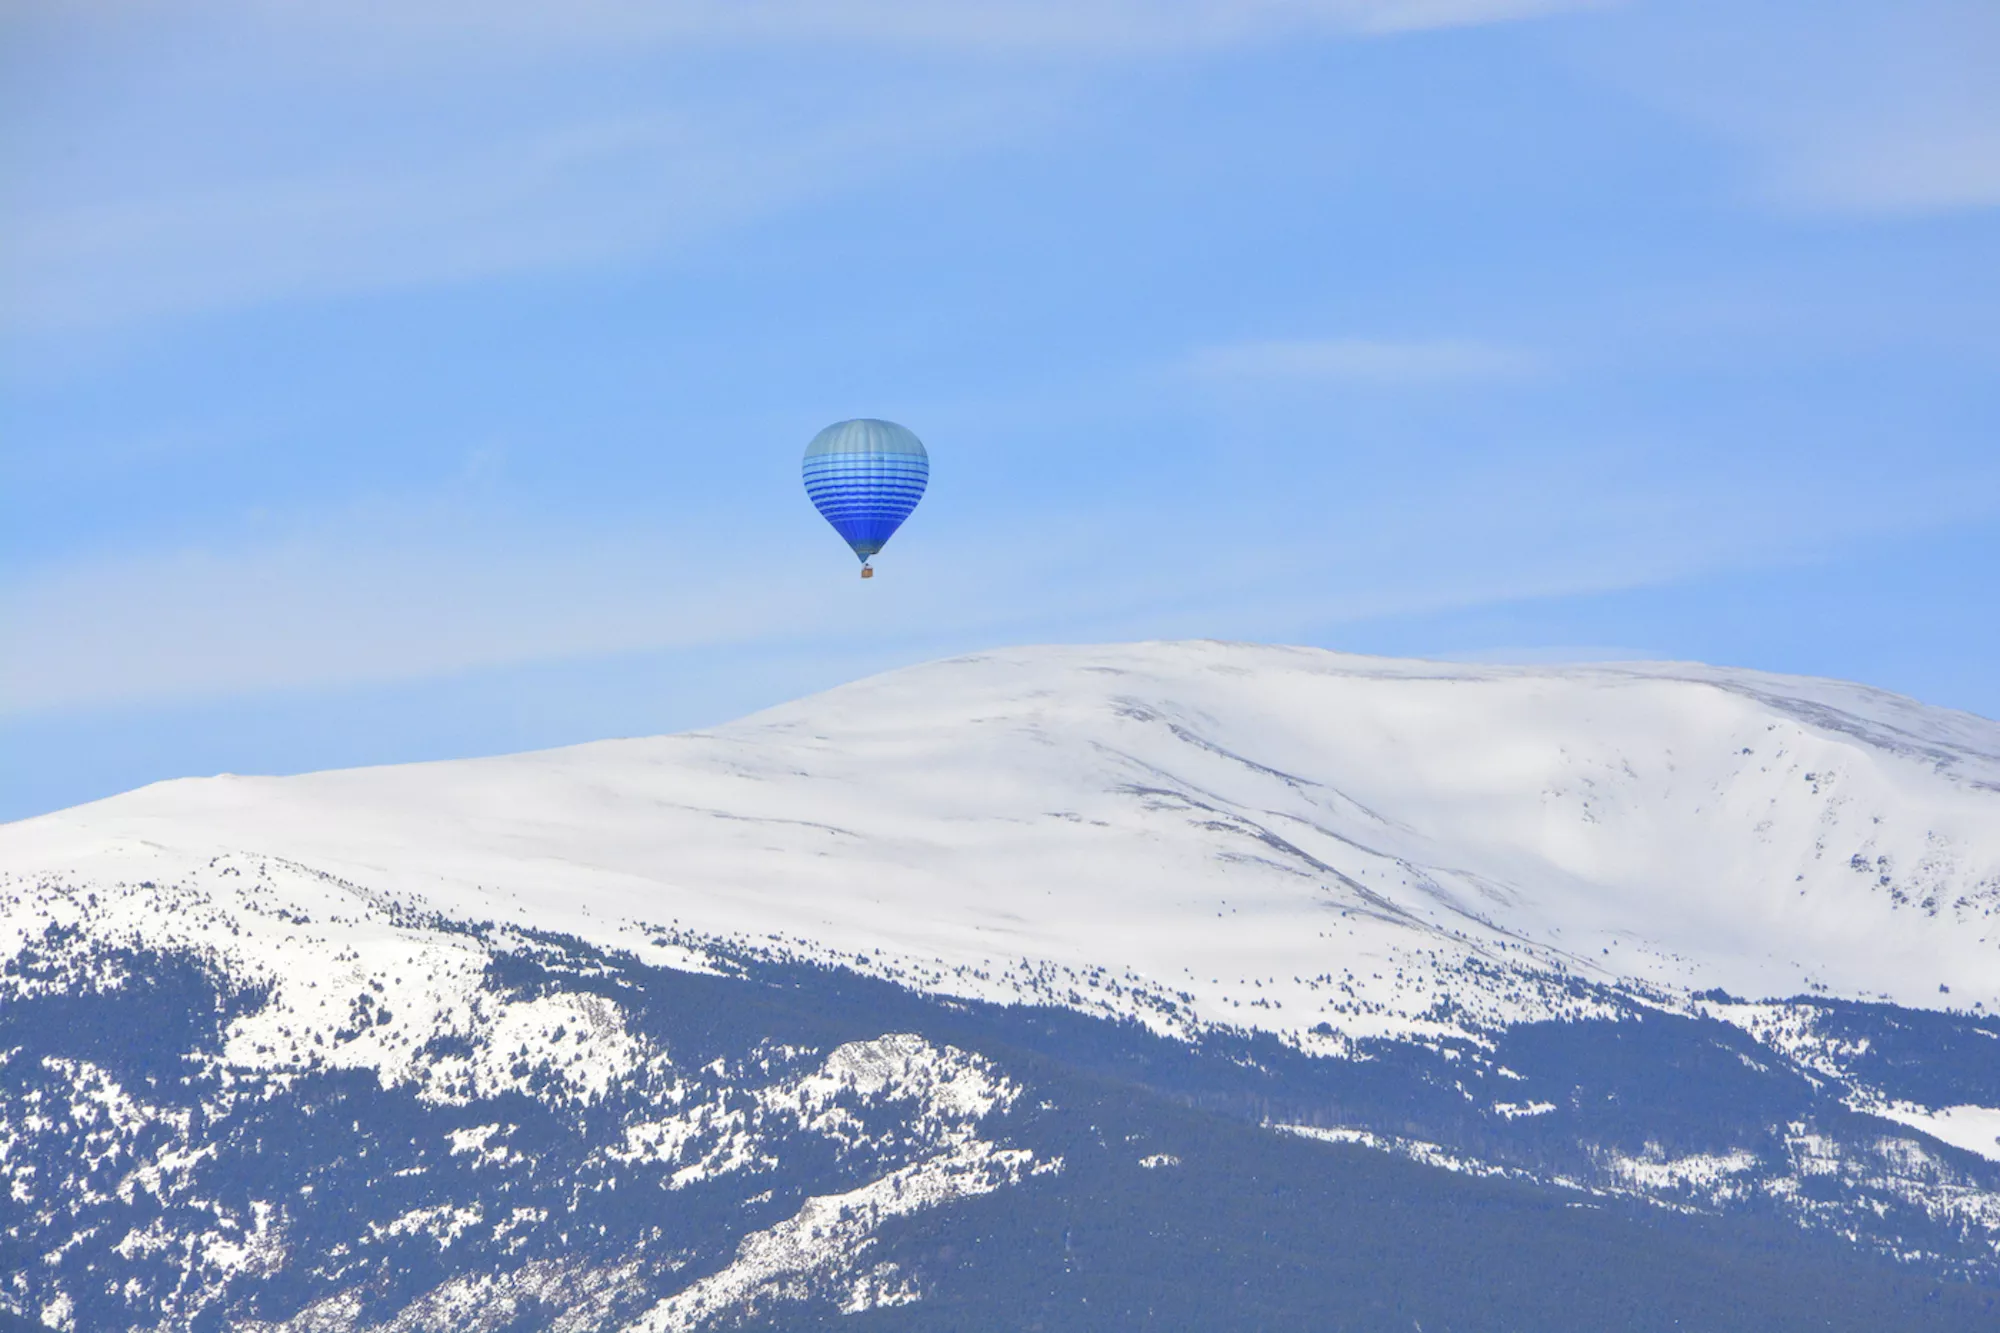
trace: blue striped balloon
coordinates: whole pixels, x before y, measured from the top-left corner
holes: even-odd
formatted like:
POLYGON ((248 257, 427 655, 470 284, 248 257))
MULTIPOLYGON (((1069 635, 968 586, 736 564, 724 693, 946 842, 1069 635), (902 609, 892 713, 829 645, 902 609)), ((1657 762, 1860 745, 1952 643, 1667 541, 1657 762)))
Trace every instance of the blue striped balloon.
POLYGON ((864 576, 872 572, 867 564, 914 509, 926 490, 929 460, 924 446, 911 431, 895 423, 873 419, 855 419, 830 425, 813 437, 803 458, 803 481, 812 503, 862 560, 864 576))

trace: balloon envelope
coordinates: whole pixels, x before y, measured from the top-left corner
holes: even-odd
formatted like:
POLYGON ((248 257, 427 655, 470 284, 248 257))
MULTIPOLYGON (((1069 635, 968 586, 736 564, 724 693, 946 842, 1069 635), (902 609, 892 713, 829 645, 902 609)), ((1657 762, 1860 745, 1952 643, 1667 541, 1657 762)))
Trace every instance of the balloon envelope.
POLYGON ((864 563, 878 551, 914 509, 928 484, 928 455, 915 434, 895 423, 873 419, 855 419, 830 425, 815 436, 804 453, 803 470, 804 485, 814 505, 864 563))

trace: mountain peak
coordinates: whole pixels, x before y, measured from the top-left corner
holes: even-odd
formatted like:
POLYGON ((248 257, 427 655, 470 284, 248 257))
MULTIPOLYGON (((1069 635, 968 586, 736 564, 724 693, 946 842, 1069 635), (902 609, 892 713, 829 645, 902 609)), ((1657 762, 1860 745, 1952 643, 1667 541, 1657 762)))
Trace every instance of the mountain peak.
POLYGON ((1063 999, 1156 1022, 1226 1022, 1304 1036, 1322 1025, 1351 1034, 1428 1025, 1446 988, 1474 1024, 1566 1010, 1564 977, 1756 996, 1814 993, 1927 1005, 1999 1006, 2000 726, 1857 686, 1684 664, 1508 667, 1368 658, 1309 649, 1195 642, 997 650, 891 672, 702 732, 482 759, 271 778, 228 777, 171 783, 0 829, 13 878, 75 871, 102 885, 205 875, 213 857, 288 862, 446 917, 503 921, 638 949, 664 928, 851 959, 967 996, 1063 999), (1071 981, 1094 972, 1118 978, 1116 994, 1071 981), (1470 985, 1466 969, 1508 978, 1494 987, 1470 985))
POLYGON ((1661 1327, 1914 1326, 1978 1306, 1976 1289, 1915 1313, 1892 1275, 1807 1278, 1821 1251, 1788 1248, 1782 1294, 1705 1307, 1686 1278, 1734 1262, 1704 1235, 1621 1214, 1554 1226, 1537 1190, 1723 1215, 1765 1209, 1945 1275, 1994 1273, 2000 1028, 1976 1012, 2000 1005, 2000 804, 1994 724, 1852 686, 1687 665, 1476 667, 1211 642, 1001 650, 892 672, 705 731, 473 760, 264 778, 185 779, 0 828, 0 1146, 13 1201, 0 1229, 45 1257, 0 1307, 59 1328, 462 1329, 468 1315, 593 1330, 712 1328, 803 1302, 852 1313, 958 1299, 964 1327, 1021 1327, 979 1290, 1074 1292, 1083 1325, 1112 1293, 1070 1278, 1150 1268, 1186 1308, 1235 1309, 1248 1269, 1184 1272, 1186 1253, 1235 1253, 1243 1223, 1202 1231, 1216 1199, 1294 1228, 1311 1282, 1274 1300, 1274 1327, 1387 1276, 1341 1275, 1323 1256, 1353 1251, 1346 1201, 1388 1190, 1428 1230, 1510 1209, 1504 1237, 1472 1236, 1491 1279, 1436 1295, 1427 1318, 1459 1325, 1504 1295, 1515 1327, 1628 1306, 1623 1262, 1587 1292, 1513 1281, 1515 1269, 1568 1273, 1575 1243, 1650 1256, 1661 1327), (1042 1220, 981 1252, 1017 1216, 1042 1220))

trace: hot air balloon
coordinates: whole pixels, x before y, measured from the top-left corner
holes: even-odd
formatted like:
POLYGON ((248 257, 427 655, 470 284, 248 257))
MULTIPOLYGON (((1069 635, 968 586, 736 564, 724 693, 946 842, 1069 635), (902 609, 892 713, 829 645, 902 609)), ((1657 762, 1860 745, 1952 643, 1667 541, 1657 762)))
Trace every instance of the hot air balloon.
POLYGON ((854 419, 827 426, 812 439, 803 456, 803 482, 813 505, 862 560, 861 577, 874 577, 869 562, 916 507, 926 488, 929 460, 924 446, 911 431, 895 423, 874 419, 854 419))

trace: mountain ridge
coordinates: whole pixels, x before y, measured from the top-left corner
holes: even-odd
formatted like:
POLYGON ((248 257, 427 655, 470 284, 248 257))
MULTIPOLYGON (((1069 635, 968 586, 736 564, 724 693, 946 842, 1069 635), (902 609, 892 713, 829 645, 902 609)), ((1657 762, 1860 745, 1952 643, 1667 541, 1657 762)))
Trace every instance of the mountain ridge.
MULTIPOLYGON (((1179 929, 1218 911, 1226 933, 1250 902, 1295 933, 1313 918, 1282 880, 1320 881, 1343 911, 1401 918, 1508 949, 1523 943, 1586 974, 1759 997, 1820 992, 1918 1005, 2000 1006, 2000 932, 1984 929, 2000 898, 2000 785, 2000 726, 1838 683, 1679 667, 1473 668, 1204 643, 972 655, 877 677, 711 730, 486 759, 265 779, 186 780, 0 828, 7 866, 57 860, 104 838, 266 852, 419 894, 447 912, 508 920, 516 895, 524 923, 615 943, 606 915, 653 926, 681 919, 711 934, 813 936, 842 954, 901 942, 910 959, 982 967, 1008 954, 1139 970, 1218 1020, 1252 998, 1185 939, 1156 944, 1151 957, 1064 957, 1065 922, 1025 882, 1039 876, 1108 901, 1087 928, 1158 917, 1163 904, 1122 896, 1109 882, 1163 861, 1177 863, 1179 929), (1695 927, 1748 934, 1736 952, 1769 954, 1802 935, 1794 958, 1680 964, 1671 876, 1762 881, 1763 937, 1714 905, 1695 927), (895 894, 896 914, 829 922, 811 893, 768 893, 758 881, 810 881, 824 904, 895 894), (1301 683, 1324 716, 1308 744, 1283 734, 1293 719, 1255 695, 1301 683), (1545 738, 1492 714, 1565 708, 1545 738), (1914 924, 1927 913, 1978 925, 1969 949, 1955 931, 1914 924), (1801 882, 1809 910, 1788 912, 1769 881, 1801 882), (523 859, 564 886, 538 898, 524 882, 523 859), (1232 691, 1212 686, 1253 662, 1271 674, 1232 691), (1331 766, 1312 750, 1374 727, 1331 766), (1651 919, 1619 919, 1617 899, 1643 892, 1651 919), (938 882, 990 881, 939 908, 938 882), (1722 829, 1734 840, 1710 858, 1689 845, 1722 829), (1422 695, 1468 690, 1499 694, 1472 706, 1422 695), (1186 866, 1226 865, 1241 893, 1186 866), (1363 708, 1403 711, 1386 723, 1356 716, 1363 708), (914 721, 893 713, 944 694, 914 721), (1004 823, 1035 826, 1008 843, 1004 823)), ((1279 957, 1260 972, 1288 977, 1311 960, 1279 957)))
POLYGON ((1655 1309, 1627 1326, 1783 1327, 1784 1297, 1711 1298, 1696 1270, 1768 1250, 1776 1272, 1853 1285, 1852 1327, 1991 1308, 2000 1286, 2000 787, 2000 726, 1854 686, 1684 666, 1466 667, 1204 642, 1000 651, 904 669, 706 731, 485 759, 274 778, 188 779, 0 828, 0 1256, 21 1272, 0 1308, 50 1327, 679 1330, 898 1323, 909 1310, 993 1311, 994 1327, 1100 1327, 1087 1302, 1128 1301, 1133 1326, 1176 1326, 1111 1273, 1149 1271, 1215 1323, 1244 1282, 1274 1284, 1243 1311, 1346 1309, 1354 1327, 1545 1328, 1562 1308, 1623 1309, 1615 1280, 1562 1266, 1574 1208, 1604 1254, 1659 1252, 1655 1309), (1372 1279, 1302 1257, 1355 1234, 1336 1177, 1448 1229, 1497 1208, 1522 1229, 1439 1305, 1416 1298, 1413 1232, 1372 1279), (1154 1214, 1181 1173, 1240 1220, 1288 1198, 1281 1265, 1241 1236, 1154 1214), (1194 1275, 1140 1233, 1233 1255, 1194 1275), (1548 1295, 1495 1296, 1520 1264, 1541 1273, 1548 1295), (977 1293, 995 1282, 1029 1301, 1017 1323, 977 1293))

